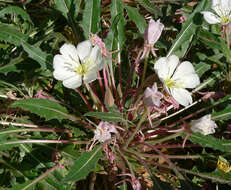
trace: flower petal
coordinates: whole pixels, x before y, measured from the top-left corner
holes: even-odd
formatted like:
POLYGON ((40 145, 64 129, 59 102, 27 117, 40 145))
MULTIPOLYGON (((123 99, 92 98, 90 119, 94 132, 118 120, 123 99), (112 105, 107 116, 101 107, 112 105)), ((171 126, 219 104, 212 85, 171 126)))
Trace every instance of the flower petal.
POLYGON ((172 56, 167 57, 167 61, 168 73, 168 77, 171 78, 173 74, 173 73, 175 70, 179 62, 179 58, 175 55, 170 55, 172 56))
POLYGON ((217 16, 213 13, 208 11, 204 11, 200 13, 204 14, 203 15, 205 20, 210 24, 214 24, 221 23, 220 19, 217 17, 219 16, 217 16))
POLYGON ((192 64, 188 61, 185 61, 181 63, 177 68, 173 76, 172 77, 173 80, 179 80, 184 81, 184 78, 187 76, 194 74, 196 74, 196 73, 192 64))
POLYGON ((97 76, 97 72, 94 70, 90 71, 88 71, 87 74, 85 74, 83 79, 84 83, 90 83, 94 81, 98 78, 97 76))
POLYGON ((56 68, 53 73, 54 78, 58 80, 63 80, 67 79, 76 75, 77 74, 73 71, 68 70, 64 69, 61 67, 57 68, 56 68))
POLYGON ((76 75, 74 76, 69 78, 63 81, 63 85, 68 88, 74 89, 79 87, 80 85, 81 87, 82 81, 82 77, 78 75, 76 75))
POLYGON ((60 49, 60 52, 64 57, 67 61, 72 63, 73 62, 78 63, 79 61, 77 50, 74 45, 70 44, 66 44, 68 43, 64 44, 60 49))
POLYGON ((78 44, 77 47, 78 57, 79 55, 80 60, 83 60, 90 55, 92 49, 92 45, 90 41, 89 40, 85 40, 87 41, 84 41, 78 44))
MULTIPOLYGON (((90 59, 94 64, 94 68, 95 66, 96 72, 97 72, 103 69, 103 68, 105 64, 105 60, 103 56, 102 57, 101 48, 99 46, 95 46, 92 50, 90 55, 90 59)), ((92 70, 92 68, 89 69, 92 70)))
POLYGON ((186 107, 187 106, 190 104, 192 104, 192 100, 191 93, 188 91, 182 88, 172 88, 170 89, 171 93, 171 94, 176 101, 180 104, 186 107))
POLYGON ((167 78, 171 78, 172 75, 176 67, 179 62, 179 58, 175 55, 172 55, 168 57, 163 57, 161 58, 155 63, 154 68, 159 77, 159 78, 163 80, 167 78))
POLYGON ((183 82, 182 87, 185 88, 195 88, 200 84, 200 80, 197 74, 191 74, 189 75, 185 75, 182 79, 182 84, 183 82))

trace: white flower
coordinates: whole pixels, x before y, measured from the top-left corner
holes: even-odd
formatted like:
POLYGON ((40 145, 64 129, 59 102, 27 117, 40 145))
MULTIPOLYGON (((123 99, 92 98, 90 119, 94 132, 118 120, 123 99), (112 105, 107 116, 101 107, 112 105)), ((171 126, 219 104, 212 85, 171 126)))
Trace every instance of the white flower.
POLYGON ((215 122, 211 120, 211 115, 206 115, 201 118, 197 120, 192 120, 191 123, 191 130, 194 132, 198 132, 204 135, 212 134, 215 133, 215 128, 217 128, 217 126, 215 122))
POLYGON ((186 61, 182 62, 177 68, 177 66, 179 63, 179 59, 176 55, 172 55, 168 57, 163 57, 161 58, 155 63, 154 68, 159 77, 168 93, 180 104, 184 106, 186 106, 192 103, 192 100, 191 93, 184 88, 190 88, 190 89, 194 88, 200 84, 200 81, 198 75, 196 74, 192 64, 190 62, 186 61))
POLYGON ((111 133, 117 133, 117 131, 114 125, 104 121, 101 121, 94 132, 95 134, 93 139, 96 140, 98 140, 100 142, 105 142, 107 140, 111 139, 111 133))
POLYGON ((205 11, 201 12, 204 16, 204 19, 210 24, 215 24, 219 23, 223 25, 226 25, 230 23, 231 19, 231 0, 212 0, 211 7, 214 10, 216 14, 213 13, 209 11, 205 11))
POLYGON ((93 47, 89 40, 81 42, 77 45, 77 49, 74 45, 70 44, 64 44, 60 49, 60 54, 55 55, 53 62, 53 66, 54 70, 53 75, 55 79, 63 81, 63 84, 65 87, 74 89, 77 88, 83 84, 81 83, 88 83, 92 82, 97 79, 97 72, 101 70, 104 67, 105 63, 104 57, 102 55, 101 50, 99 46, 95 46, 93 47))

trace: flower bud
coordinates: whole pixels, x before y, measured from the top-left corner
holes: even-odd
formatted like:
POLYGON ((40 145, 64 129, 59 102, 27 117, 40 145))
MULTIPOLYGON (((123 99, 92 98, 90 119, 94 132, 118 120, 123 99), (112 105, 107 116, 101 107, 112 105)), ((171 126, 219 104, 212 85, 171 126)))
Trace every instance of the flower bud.
POLYGON ((152 18, 149 22, 144 34, 144 36, 145 42, 151 45, 154 45, 160 37, 163 29, 164 27, 164 26, 161 22, 160 24, 160 20, 158 20, 155 22, 152 18))

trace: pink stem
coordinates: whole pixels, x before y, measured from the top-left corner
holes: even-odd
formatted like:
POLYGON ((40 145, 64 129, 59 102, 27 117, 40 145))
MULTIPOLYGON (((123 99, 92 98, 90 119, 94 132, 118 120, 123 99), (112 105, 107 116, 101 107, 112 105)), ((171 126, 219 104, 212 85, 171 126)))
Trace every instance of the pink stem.
POLYGON ((76 90, 78 92, 82 99, 88 107, 88 108, 90 111, 94 111, 86 97, 80 90, 78 87, 76 90))
POLYGON ((104 83, 106 90, 108 87, 108 82, 107 78, 106 69, 104 67, 103 71, 104 83))
MULTIPOLYGON (((48 144, 53 143, 59 144, 63 143, 76 144, 86 144, 90 142, 88 141, 78 141, 62 140, 35 140, 31 139, 33 140, 21 140, 15 141, 4 143, 5 146, 6 145, 15 144, 30 143, 50 143, 48 144)), ((0 144, 1 145, 3 145, 3 144, 0 144)))
POLYGON ((99 71, 97 74, 98 75, 98 79, 101 91, 102 96, 104 99, 105 95, 104 88, 102 80, 100 73, 99 71))

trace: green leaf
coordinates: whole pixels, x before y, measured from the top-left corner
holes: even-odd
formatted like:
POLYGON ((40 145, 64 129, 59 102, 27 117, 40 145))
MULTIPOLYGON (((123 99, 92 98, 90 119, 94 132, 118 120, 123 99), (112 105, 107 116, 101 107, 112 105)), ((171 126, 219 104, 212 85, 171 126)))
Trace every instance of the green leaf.
POLYGON ((225 152, 231 152, 230 146, 231 144, 231 140, 226 140, 214 138, 214 137, 210 135, 206 135, 206 136, 199 133, 192 133, 189 139, 194 143, 202 145, 204 147, 209 147, 215 149, 213 150, 217 150, 225 152))
POLYGON ((196 8, 190 16, 188 17, 186 22, 184 23, 180 32, 177 36, 172 45, 169 51, 167 56, 171 55, 172 54, 176 54, 180 57, 182 57, 185 53, 190 45, 190 43, 194 35, 196 35, 197 28, 201 26, 202 21, 203 17, 201 16, 200 12, 206 8, 209 4, 208 0, 204 0, 199 3, 196 8), (183 44, 184 46, 184 48, 180 49, 183 44))
POLYGON ((67 175, 63 180, 64 182, 71 181, 77 181, 83 179, 85 179, 91 171, 94 171, 95 169, 96 164, 101 157, 102 157, 102 153, 101 146, 97 146, 90 152, 86 152, 82 153, 78 159, 77 159, 67 175))
POLYGON ((196 72, 199 76, 200 77, 207 71, 211 68, 211 65, 208 64, 204 62, 200 62, 200 63, 195 65, 195 70, 196 72))
POLYGON ((68 116, 68 112, 67 112, 66 108, 65 108, 59 104, 57 102, 45 99, 34 99, 32 98, 30 99, 19 100, 11 104, 10 107, 18 107, 24 109, 25 109, 40 116, 40 117, 44 117, 46 120, 57 119, 59 120, 71 118, 68 116))
POLYGON ((84 33, 85 38, 88 39, 89 39, 90 33, 97 33, 99 31, 100 27, 100 14, 101 0, 95 0, 97 1, 91 0, 90 1, 86 1, 86 4, 84 9, 82 22, 82 26, 84 33))
POLYGON ((3 40, 18 46, 22 45, 24 49, 28 54, 29 56, 40 64, 42 69, 44 69, 48 66, 47 65, 51 67, 52 64, 51 57, 50 55, 44 52, 38 47, 36 47, 27 43, 28 38, 29 37, 19 31, 14 27, 6 25, 0 24, 0 40, 3 40))
POLYGON ((227 108, 222 111, 218 112, 216 112, 212 113, 212 119, 215 120, 227 120, 231 118, 231 106, 228 106, 227 108))
POLYGON ((51 68, 52 66, 51 56, 48 54, 44 52, 38 47, 36 47, 25 42, 22 42, 22 45, 24 49, 28 54, 29 57, 36 61, 41 65, 41 69, 46 69, 48 65, 48 68, 51 68))
POLYGON ((141 14, 140 14, 138 9, 133 7, 127 6, 125 6, 125 8, 128 14, 128 16, 136 25, 139 30, 140 33, 143 34, 144 34, 146 28, 146 24, 147 25, 145 20, 141 14))
POLYGON ((215 71, 211 73, 209 78, 204 81, 195 89, 194 90, 194 91, 198 91, 204 88, 209 86, 213 86, 216 82, 220 81, 220 80, 222 76, 221 72, 217 71, 215 71))
POLYGON ((18 72, 22 71, 17 67, 17 64, 22 62, 24 59, 22 56, 18 56, 20 57, 17 57, 11 60, 9 64, 8 62, 8 64, 1 67, 0 68, 0 73, 8 74, 6 73, 10 72, 18 72))
POLYGON ((158 178, 153 175, 152 178, 153 181, 155 185, 152 187, 152 190, 164 190, 169 189, 167 190, 172 190, 171 184, 169 183, 164 182, 162 181, 158 178))
POLYGON ((125 40, 126 40, 124 28, 125 28, 124 10, 123 4, 122 4, 120 0, 112 0, 111 11, 111 25, 110 30, 107 37, 105 41, 108 50, 116 50, 116 49, 121 51, 123 47, 125 40))
POLYGON ((229 173, 224 173, 220 171, 217 168, 215 171, 207 173, 200 173, 203 175, 207 175, 205 176, 215 182, 224 183, 222 184, 227 184, 231 185, 231 175, 230 171, 229 173))
POLYGON ((64 17, 68 20, 69 18, 69 14, 73 19, 77 17, 79 10, 79 5, 81 2, 82 1, 68 0, 54 0, 55 4, 55 9, 56 9, 61 12, 64 17))
POLYGON ((25 36, 27 35, 21 33, 20 31, 15 28, 15 27, 3 24, 0 24, 0 40, 6 41, 10 43, 15 45, 16 46, 20 46, 22 42, 26 42, 28 40, 28 36, 25 36))
POLYGON ((84 116, 88 116, 97 118, 101 120, 105 120, 104 121, 117 123, 118 122, 125 122, 121 113, 113 112, 86 112, 88 113, 84 114, 84 116))
POLYGON ((31 19, 29 14, 21 8, 16 6, 7 6, 7 7, 1 10, 0 13, 0 17, 6 16, 4 15, 7 14, 14 14, 19 15, 26 21, 30 22, 32 25, 33 23, 31 19))
POLYGON ((163 15, 163 14, 159 7, 154 4, 154 3, 149 0, 137 0, 138 3, 142 6, 148 11, 154 15, 157 15, 162 17, 163 15))

